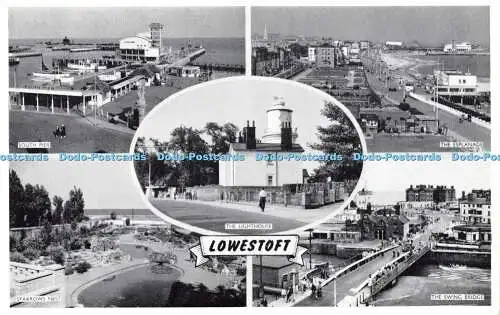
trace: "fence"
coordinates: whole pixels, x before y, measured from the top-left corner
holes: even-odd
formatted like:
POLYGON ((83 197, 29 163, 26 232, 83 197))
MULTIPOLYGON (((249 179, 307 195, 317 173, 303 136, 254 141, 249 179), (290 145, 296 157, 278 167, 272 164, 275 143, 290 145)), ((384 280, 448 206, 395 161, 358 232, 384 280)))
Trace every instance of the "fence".
MULTIPOLYGON (((270 204, 278 204, 288 206, 303 206, 306 208, 310 208, 322 206, 344 200, 346 191, 350 189, 348 183, 347 185, 343 182, 330 182, 328 183, 312 183, 292 185, 285 185, 281 187, 275 187, 271 186, 265 187, 267 195, 266 202, 270 204)), ((197 186, 186 188, 181 198, 205 201, 209 201, 252 203, 259 203, 259 194, 262 187, 235 187, 213 186, 197 186)))

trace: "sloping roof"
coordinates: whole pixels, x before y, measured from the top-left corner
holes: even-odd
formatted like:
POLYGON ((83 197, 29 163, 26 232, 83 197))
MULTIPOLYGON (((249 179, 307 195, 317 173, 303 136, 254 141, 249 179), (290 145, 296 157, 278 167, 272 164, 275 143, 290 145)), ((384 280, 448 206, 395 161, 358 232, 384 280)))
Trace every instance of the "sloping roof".
POLYGON ((236 151, 259 151, 282 152, 303 152, 305 151, 300 144, 293 144, 291 149, 284 150, 281 148, 281 144, 277 143, 257 143, 255 149, 247 149, 246 143, 231 143, 231 147, 236 151))
MULTIPOLYGON (((262 256, 262 266, 268 268, 278 269, 291 265, 295 264, 294 263, 289 261, 286 256, 262 256)), ((256 266, 260 266, 260 258, 256 258, 258 259, 253 259, 253 265, 256 266)))
POLYGON ((151 78, 149 77, 153 77, 156 73, 160 73, 160 69, 154 65, 152 64, 146 64, 134 70, 129 76, 130 77, 132 77, 137 75, 141 75, 151 78))

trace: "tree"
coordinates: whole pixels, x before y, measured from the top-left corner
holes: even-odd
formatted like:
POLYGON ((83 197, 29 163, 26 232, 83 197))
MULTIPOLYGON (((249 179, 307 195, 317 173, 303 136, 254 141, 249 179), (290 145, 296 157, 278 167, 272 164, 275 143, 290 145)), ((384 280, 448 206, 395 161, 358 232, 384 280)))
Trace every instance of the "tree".
POLYGON ((227 123, 221 126, 214 122, 208 122, 205 126, 204 130, 211 138, 212 144, 210 148, 211 153, 217 154, 222 153, 227 153, 229 150, 230 143, 235 142, 237 137, 237 134, 239 129, 236 125, 231 123, 227 123))
POLYGON ((58 197, 57 195, 53 197, 52 202, 52 203, 54 207, 54 211, 52 215, 52 223, 55 224, 61 224, 63 221, 63 217, 62 217, 64 209, 63 208, 63 200, 59 195, 58 197))
POLYGON ((315 173, 312 177, 311 181, 323 181, 329 177, 334 181, 357 180, 359 179, 363 165, 363 161, 355 161, 351 158, 354 153, 362 153, 360 137, 352 122, 346 114, 337 106, 330 102, 326 102, 321 113, 332 122, 330 125, 325 127, 321 126, 317 127, 320 143, 309 145, 314 149, 330 154, 335 153, 343 156, 343 161, 328 161, 323 163, 320 168, 316 169, 315 173))
MULTIPOLYGON (((182 154, 195 153, 201 154, 209 152, 208 149, 208 145, 205 140, 201 137, 202 131, 188 127, 181 126, 176 128, 172 131, 170 140, 168 144, 168 149, 174 152, 182 154)), ((183 160, 174 164, 178 172, 178 184, 182 187, 206 184, 207 175, 214 172, 213 171, 214 162, 212 161, 183 160)))
POLYGON ((47 247, 51 244, 53 239, 52 236, 52 224, 48 219, 44 219, 42 224, 42 228, 40 232, 40 237, 42 242, 45 247, 47 247))
POLYGON ((10 227, 21 227, 25 226, 25 205, 24 188, 16 172, 11 169, 9 173, 9 209, 10 227))
POLYGON ((116 220, 117 218, 117 216, 116 212, 113 211, 110 215, 110 217, 112 220, 116 220))
POLYGON ((63 216, 65 220, 65 223, 69 223, 74 221, 79 223, 83 219, 84 211, 84 207, 85 203, 84 202, 83 193, 81 189, 74 186, 74 188, 70 191, 69 195, 69 199, 64 203, 64 211, 63 216))
POLYGON ((38 185, 34 186, 28 183, 25 187, 26 216, 26 226, 40 226, 43 220, 47 220, 51 221, 51 203, 49 195, 44 186, 38 185))
POLYGON ((127 217, 125 221, 126 226, 130 226, 130 218, 127 217))

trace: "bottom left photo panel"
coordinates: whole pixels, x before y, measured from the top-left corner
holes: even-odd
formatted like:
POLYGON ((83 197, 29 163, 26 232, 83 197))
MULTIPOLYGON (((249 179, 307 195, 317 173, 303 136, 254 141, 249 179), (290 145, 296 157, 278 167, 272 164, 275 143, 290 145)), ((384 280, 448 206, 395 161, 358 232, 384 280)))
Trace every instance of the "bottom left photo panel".
POLYGON ((75 162, 59 161, 55 156, 48 161, 32 162, 11 162, 9 167, 10 263, 10 307, 246 307, 246 256, 228 256, 208 257, 209 261, 196 268, 196 258, 189 250, 199 242, 199 234, 160 220, 145 205, 130 176, 129 164, 125 162, 75 162))

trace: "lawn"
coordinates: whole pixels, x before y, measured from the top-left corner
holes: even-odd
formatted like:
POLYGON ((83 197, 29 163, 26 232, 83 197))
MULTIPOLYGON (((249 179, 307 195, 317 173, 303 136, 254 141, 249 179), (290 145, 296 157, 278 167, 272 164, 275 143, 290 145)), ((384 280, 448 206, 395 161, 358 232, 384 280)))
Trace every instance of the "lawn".
POLYGON ((51 147, 48 153, 69 152, 95 152, 100 150, 108 152, 128 152, 133 135, 132 133, 125 133, 92 125, 86 118, 70 115, 66 115, 42 113, 24 111, 10 111, 9 130, 10 137, 9 142, 9 146, 10 152, 26 153, 26 149, 17 149, 18 142, 35 141, 51 142, 51 147), (64 122, 67 132, 67 138, 60 140, 55 138, 53 134, 57 126, 64 122))

